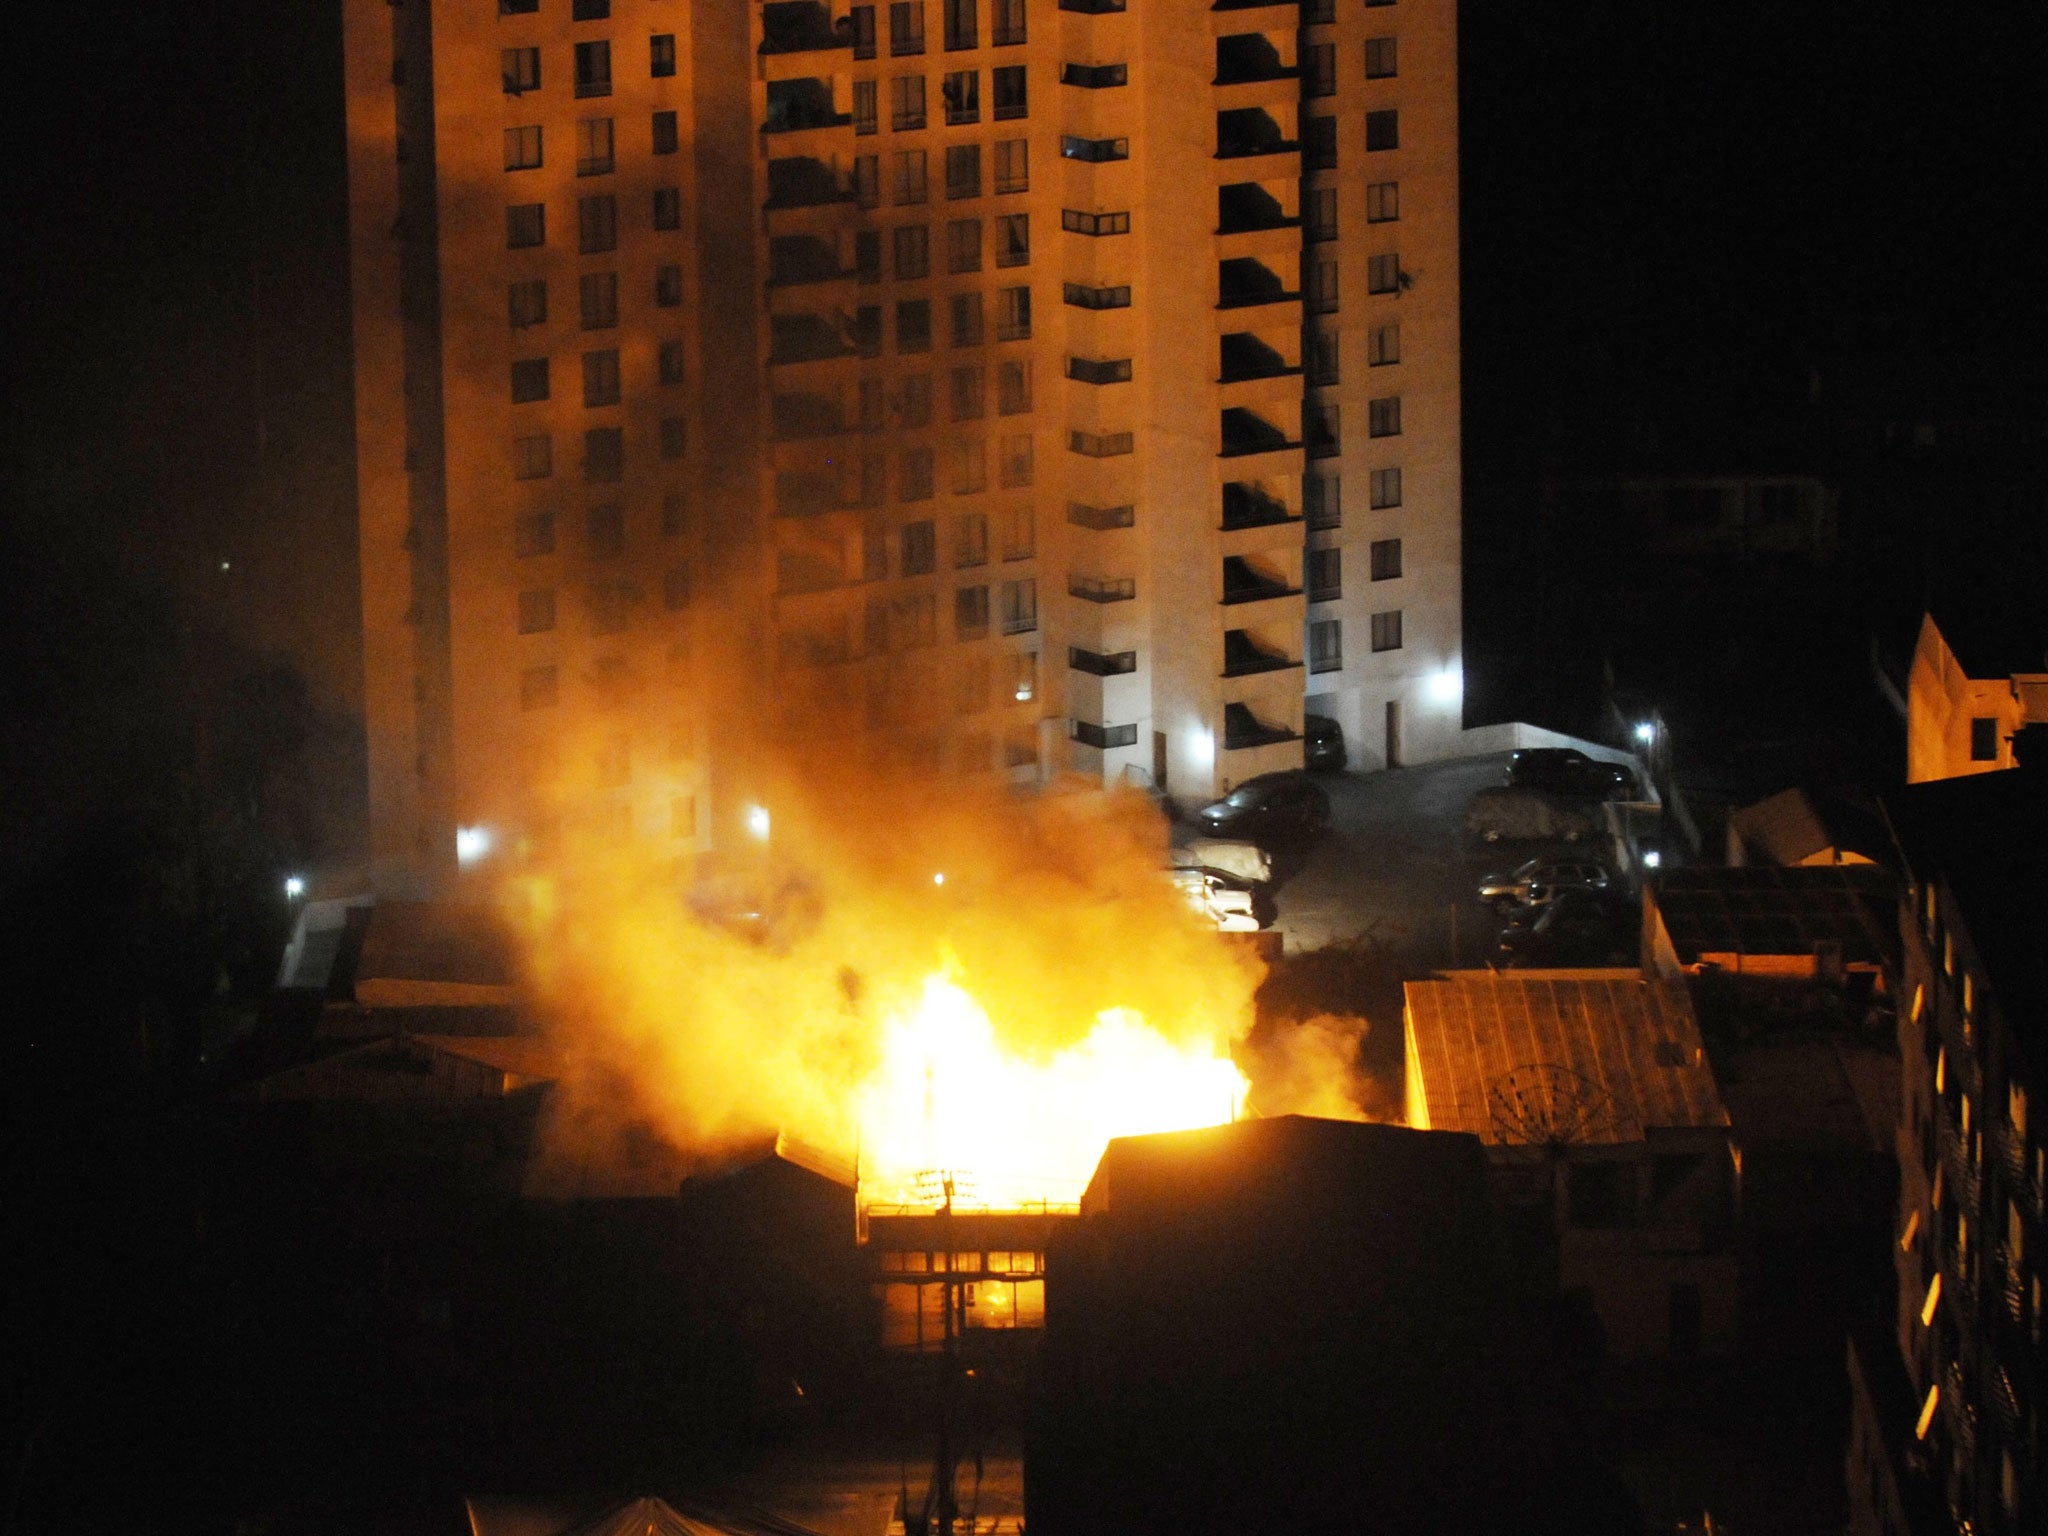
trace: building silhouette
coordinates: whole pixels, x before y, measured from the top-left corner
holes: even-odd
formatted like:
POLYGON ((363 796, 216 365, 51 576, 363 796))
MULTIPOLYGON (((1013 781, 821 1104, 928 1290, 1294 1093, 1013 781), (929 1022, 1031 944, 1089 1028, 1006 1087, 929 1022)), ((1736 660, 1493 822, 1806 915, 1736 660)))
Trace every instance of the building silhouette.
POLYGON ((759 736, 780 732, 851 753, 1032 783, 1068 770, 1199 801, 1257 774, 1301 765, 1305 711, 1338 720, 1357 768, 1439 756, 1460 729, 1460 424, 1456 28, 1450 0, 1249 5, 1226 0, 948 0, 862 6, 818 0, 499 0, 499 4, 345 3, 361 547, 374 860, 386 883, 431 882, 467 858, 535 845, 566 815, 606 818, 685 853, 742 826, 759 736))

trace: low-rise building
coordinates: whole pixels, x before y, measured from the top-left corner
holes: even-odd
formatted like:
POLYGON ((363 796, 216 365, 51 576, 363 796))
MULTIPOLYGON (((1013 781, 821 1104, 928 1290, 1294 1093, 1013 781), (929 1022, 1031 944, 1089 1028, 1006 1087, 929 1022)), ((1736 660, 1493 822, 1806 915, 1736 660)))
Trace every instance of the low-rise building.
POLYGON ((1938 618, 1931 612, 1922 621, 1910 668, 1907 690, 1907 782, 1918 783, 2009 768, 2016 763, 2011 737, 2024 725, 2048 722, 2048 652, 2038 631, 2016 633, 1971 615, 1945 612, 1938 618))

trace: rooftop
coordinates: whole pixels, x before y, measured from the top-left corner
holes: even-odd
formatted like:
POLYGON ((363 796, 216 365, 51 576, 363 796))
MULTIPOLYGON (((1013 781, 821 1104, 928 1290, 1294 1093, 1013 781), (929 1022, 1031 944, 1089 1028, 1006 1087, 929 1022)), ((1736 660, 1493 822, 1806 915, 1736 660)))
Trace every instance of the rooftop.
POLYGON ((1489 1144, 1537 1143, 1552 1139, 1588 1145, 1616 1145, 1642 1141, 1648 1129, 1726 1128, 1728 1122, 1683 982, 1648 981, 1634 970, 1519 973, 1464 972, 1405 985, 1411 1122, 1420 1128, 1473 1133, 1489 1144))
POLYGON ((1889 871, 1871 864, 1798 866, 1692 867, 1668 871, 1656 884, 1651 897, 1681 963, 1692 966, 1703 955, 1811 956, 1822 943, 1837 945, 1844 963, 1887 964, 1897 954, 1896 881, 1889 871))

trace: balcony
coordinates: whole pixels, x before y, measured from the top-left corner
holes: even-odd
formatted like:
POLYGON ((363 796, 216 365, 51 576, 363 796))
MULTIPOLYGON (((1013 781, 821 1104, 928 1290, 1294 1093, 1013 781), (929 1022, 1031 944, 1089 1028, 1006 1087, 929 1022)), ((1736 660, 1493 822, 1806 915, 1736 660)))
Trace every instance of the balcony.
POLYGON ((771 134, 847 126, 853 122, 851 114, 836 110, 830 81, 814 78, 770 82, 768 87, 766 113, 761 132, 771 134))
POLYGON ((1073 525, 1094 531, 1109 531, 1135 526, 1135 508, 1128 504, 1110 507, 1099 507, 1071 501, 1067 510, 1067 521, 1073 525))
POLYGON ((828 6, 813 0, 773 0, 762 7, 763 36, 759 51, 763 56, 830 50, 849 46, 852 40, 850 21, 835 24, 828 6))
POLYGON ((1283 525, 1299 521, 1298 517, 1284 502, 1253 483, 1232 481, 1224 484, 1221 529, 1227 532, 1283 525))
MULTIPOLYGON (((1232 678, 1300 668, 1301 663, 1276 650, 1263 645, 1247 630, 1235 629, 1224 632, 1224 662, 1222 676, 1232 678)), ((1289 739, 1284 736, 1275 739, 1289 739)))
POLYGON ((1301 227, 1301 218, 1288 216, 1279 200, 1257 182, 1227 184, 1218 189, 1218 235, 1226 235, 1301 227))
POLYGON ((776 236, 770 240, 768 287, 791 287, 837 280, 854 275, 854 269, 842 265, 836 245, 815 235, 776 236))
POLYGON ((768 164, 768 198, 763 207, 770 210, 824 206, 854 201, 854 188, 829 165, 813 157, 798 156, 773 159, 768 164))
POLYGON ((1265 109, 1254 107, 1217 112, 1217 159, 1235 159, 1296 152, 1299 147, 1298 140, 1287 137, 1285 130, 1265 109))
POLYGON ((1275 44, 1261 32, 1220 36, 1216 41, 1216 73, 1212 84, 1222 86, 1299 78, 1300 70, 1283 60, 1275 44))
POLYGON ((1101 578, 1075 574, 1069 576, 1068 589, 1069 595, 1081 600, 1102 605, 1135 600, 1135 578, 1101 578))
POLYGON ((855 355, 857 348, 854 341, 839 324, 822 316, 809 313, 771 316, 771 348, 769 360, 771 364, 801 363, 855 355))
POLYGON ((1112 653, 1099 653, 1075 646, 1069 646, 1068 663, 1071 669, 1090 675, 1100 677, 1133 674, 1137 667, 1137 655, 1135 651, 1124 651, 1112 653))
POLYGON ((1232 383, 1288 376, 1299 376, 1303 371, 1302 366, 1289 364, 1285 356, 1251 332, 1227 333, 1220 339, 1220 383, 1232 383))
POLYGON ((1300 596, 1300 587, 1289 584, 1287 576, 1266 562, 1245 556, 1229 556, 1222 561, 1223 593, 1221 601, 1226 606, 1300 596))
POLYGON ((1298 449, 1303 445, 1299 441, 1289 439, 1283 430, 1249 409, 1233 407, 1221 412, 1221 436, 1220 457, 1233 458, 1298 449))
POLYGON ((1232 703, 1225 706, 1224 748, 1231 751, 1249 750, 1300 740, 1299 733, 1287 726, 1262 721, 1247 704, 1232 703))
POLYGON ((1256 258, 1239 256, 1218 263, 1218 309, 1233 309, 1276 303, 1299 302, 1301 295, 1299 290, 1290 290, 1281 277, 1256 258))

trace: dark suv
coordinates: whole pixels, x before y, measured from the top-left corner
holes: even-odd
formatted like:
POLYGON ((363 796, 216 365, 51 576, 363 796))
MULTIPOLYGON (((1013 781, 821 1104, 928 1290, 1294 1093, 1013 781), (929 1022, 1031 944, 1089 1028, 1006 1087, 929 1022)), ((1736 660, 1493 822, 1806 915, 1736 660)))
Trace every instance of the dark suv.
POLYGON ((1535 748, 1512 751, 1506 770, 1506 782, 1510 787, 1541 790, 1565 797, 1588 799, 1634 799, 1641 791, 1635 772, 1625 766, 1596 760, 1573 748, 1535 748))
POLYGON ((1249 779, 1196 813, 1196 818, 1206 835, 1265 843, 1300 840, 1328 826, 1331 805, 1323 789, 1301 772, 1282 772, 1249 779))
POLYGON ((1304 718, 1306 744, 1305 751, 1306 767, 1313 771, 1342 771, 1347 765, 1347 751, 1341 727, 1334 718, 1308 712, 1304 718))

